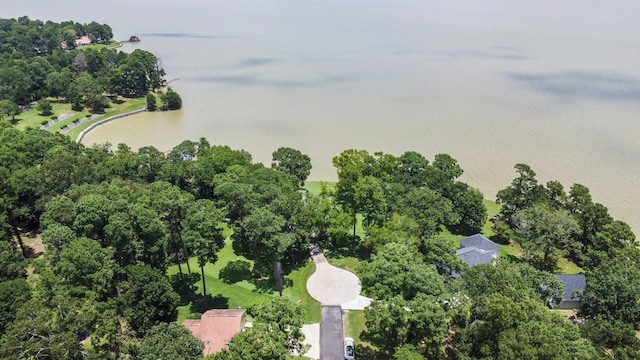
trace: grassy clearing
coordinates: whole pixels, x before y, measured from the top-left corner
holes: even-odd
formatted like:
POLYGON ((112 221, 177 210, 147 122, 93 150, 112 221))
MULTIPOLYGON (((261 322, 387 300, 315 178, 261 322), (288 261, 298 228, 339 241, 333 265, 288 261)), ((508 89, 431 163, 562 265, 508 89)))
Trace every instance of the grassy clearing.
POLYGON ((113 116, 120 115, 129 112, 142 109, 146 107, 146 100, 143 96, 143 98, 128 99, 120 104, 112 103, 111 107, 107 109, 103 115, 96 119, 89 122, 83 124, 69 131, 67 135, 73 139, 76 139, 79 133, 91 125, 97 122, 113 116))
POLYGON ((329 189, 334 189, 337 183, 333 182, 313 181, 309 181, 304 184, 303 188, 307 190, 310 194, 314 195, 318 195, 322 192, 321 191, 323 185, 327 187, 329 189))
MULTIPOLYGON (((219 278, 220 269, 224 268, 230 261, 241 260, 247 261, 253 266, 253 262, 248 260, 241 256, 237 256, 233 251, 231 241, 227 241, 225 247, 220 251, 218 261, 214 264, 207 264, 204 268, 204 275, 208 293, 216 299, 215 303, 215 307, 220 308, 238 308, 236 307, 248 308, 256 304, 262 303, 274 295, 258 291, 254 284, 247 280, 243 280, 235 283, 229 284, 219 278)), ((178 324, 188 318, 198 318, 199 314, 189 303, 178 307, 178 324)), ((200 269, 195 258, 191 258, 189 262, 193 273, 197 273, 196 277, 199 279, 200 275, 200 269)), ((172 265, 167 271, 168 277, 179 273, 178 265, 172 265)), ((195 284, 197 294, 202 294, 202 283, 200 281, 195 284)), ((186 267, 183 263, 183 271, 186 272, 186 267)))
POLYGON ((345 257, 333 258, 329 258, 328 261, 331 265, 351 272, 358 275, 356 271, 357 265, 362 261, 356 257, 350 256, 345 257))
POLYGON ((42 124, 43 121, 51 121, 53 116, 59 117, 65 114, 75 114, 76 112, 71 110, 71 105, 68 103, 59 102, 53 99, 49 99, 52 107, 52 114, 44 116, 39 113, 34 103, 32 108, 17 115, 16 120, 17 121, 15 125, 18 129, 24 129, 28 127, 35 128, 39 128, 42 124))
POLYGON ((366 331, 366 320, 365 316, 364 311, 356 310, 350 310, 344 314, 344 332, 345 336, 353 338, 357 345, 357 347, 363 347, 374 348, 372 344, 361 339, 361 334, 366 331))
POLYGON ((286 278, 287 287, 283 290, 283 295, 294 301, 302 304, 306 314, 305 323, 316 323, 320 322, 321 314, 321 304, 311 297, 307 291, 306 286, 307 279, 312 275, 315 270, 315 265, 310 261, 308 261, 305 266, 297 269, 288 274, 286 278))
POLYGON ((492 228, 492 222, 488 220, 492 218, 499 213, 501 209, 501 205, 489 200, 484 199, 484 204, 487 210, 488 219, 483 226, 481 231, 485 236, 490 237, 494 235, 492 228))
MULTIPOLYGON (((231 283, 221 278, 221 272, 230 262, 245 261, 253 267, 254 262, 236 254, 233 249, 231 240, 227 240, 225 245, 218 254, 218 261, 214 264, 207 264, 204 268, 204 275, 208 294, 213 296, 213 308, 248 308, 254 305, 262 303, 278 294, 267 284, 255 279, 255 275, 250 275, 231 283)), ((286 275, 286 287, 283 295, 296 302, 300 302, 306 311, 306 323, 316 323, 320 321, 320 304, 310 297, 306 289, 306 281, 315 269, 313 263, 308 262, 305 266, 297 269, 286 275)), ((188 302, 178 307, 178 323, 190 318, 199 318, 200 313, 188 302)), ((197 294, 202 295, 202 283, 200 279, 200 269, 195 258, 191 258, 189 263, 197 281, 195 285, 197 294)), ((167 272, 168 277, 179 273, 178 265, 170 266, 167 272)), ((225 228, 225 235, 229 235, 231 230, 225 228)), ((183 272, 187 272, 186 265, 182 264, 183 272)))
MULTIPOLYGON (((40 128, 43 121, 48 121, 55 117, 69 116, 46 129, 51 132, 58 132, 64 127, 71 124, 76 120, 81 120, 91 114, 87 110, 79 111, 72 110, 70 104, 56 101, 53 99, 49 99, 52 106, 52 114, 45 116, 41 115, 35 107, 27 111, 23 112, 16 117, 17 122, 15 126, 20 129, 24 129, 28 127, 35 128, 40 128)), ((106 109, 104 114, 94 120, 85 123, 69 131, 67 135, 74 139, 80 134, 80 132, 88 127, 92 124, 110 117, 137 110, 142 109, 146 107, 146 99, 144 98, 126 99, 126 101, 115 103, 111 103, 111 107, 106 109)))

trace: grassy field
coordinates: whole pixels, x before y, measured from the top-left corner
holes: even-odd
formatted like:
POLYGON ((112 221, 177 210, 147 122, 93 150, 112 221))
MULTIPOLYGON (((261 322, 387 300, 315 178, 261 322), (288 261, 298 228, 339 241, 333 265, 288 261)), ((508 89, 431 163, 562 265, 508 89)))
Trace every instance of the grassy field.
POLYGON ((358 258, 351 256, 344 256, 346 257, 328 258, 328 262, 332 265, 339 268, 349 271, 357 275, 356 267, 361 262, 358 258))
MULTIPOLYGON (((53 99, 49 99, 52 106, 52 114, 45 116, 41 115, 35 107, 16 116, 16 127, 20 129, 24 129, 28 127, 39 128, 44 121, 50 121, 52 117, 65 118, 57 123, 48 128, 48 131, 54 132, 58 132, 64 127, 71 124, 76 120, 80 120, 91 115, 87 110, 79 111, 72 110, 70 104, 56 101, 53 99)), ((77 138, 81 131, 87 128, 92 124, 110 117, 137 110, 142 109, 146 107, 146 98, 136 98, 116 103, 111 102, 111 107, 106 109, 104 113, 99 117, 76 127, 69 131, 67 135, 73 139, 77 138)))
MULTIPOLYGON (((204 275, 208 294, 214 298, 211 304, 216 308, 247 308, 263 302, 278 294, 271 287, 257 280, 250 274, 233 279, 233 282, 224 280, 230 277, 220 276, 230 262, 243 261, 253 266, 253 261, 247 259, 234 253, 231 241, 229 239, 218 255, 218 261, 214 264, 207 264, 204 268, 204 275)), ((310 262, 305 266, 293 271, 286 276, 284 295, 297 302, 302 304, 306 312, 306 319, 307 323, 320 322, 320 305, 310 297, 306 290, 306 280, 314 271, 314 265, 310 262)), ((200 312, 189 302, 178 307, 178 323, 190 318, 199 318, 200 312)), ((202 283, 200 277, 200 269, 195 258, 191 258, 189 264, 198 282, 194 284, 197 289, 197 294, 202 295, 202 283)), ((169 268, 167 272, 170 277, 179 273, 178 266, 174 265, 169 268)), ((183 272, 186 272, 186 265, 182 264, 183 272)))
POLYGON ((305 310, 306 316, 305 323, 316 323, 320 322, 321 314, 321 304, 310 296, 306 289, 306 283, 308 278, 312 275, 315 270, 315 266, 312 261, 308 261, 305 266, 293 271, 286 276, 287 287, 283 290, 283 295, 291 299, 296 302, 301 303, 305 310))

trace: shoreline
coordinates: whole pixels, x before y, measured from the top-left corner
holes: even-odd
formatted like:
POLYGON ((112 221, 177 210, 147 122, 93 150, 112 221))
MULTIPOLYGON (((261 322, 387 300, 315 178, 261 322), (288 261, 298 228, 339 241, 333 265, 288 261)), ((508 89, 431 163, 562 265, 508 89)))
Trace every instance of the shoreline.
POLYGON ((96 128, 102 125, 115 120, 129 116, 135 115, 147 111, 146 106, 145 108, 132 111, 112 116, 98 121, 90 125, 79 133, 75 140, 79 144, 87 134, 92 131, 96 128))

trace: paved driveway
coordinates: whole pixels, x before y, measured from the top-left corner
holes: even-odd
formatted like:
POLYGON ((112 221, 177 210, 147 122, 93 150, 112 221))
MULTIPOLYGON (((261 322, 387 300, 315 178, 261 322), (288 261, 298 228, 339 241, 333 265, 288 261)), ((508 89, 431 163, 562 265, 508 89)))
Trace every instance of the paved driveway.
POLYGON ((307 282, 306 286, 309 294, 323 305, 340 305, 355 300, 359 296, 361 289, 361 285, 360 281, 356 275, 348 271, 330 265, 322 253, 313 255, 313 259, 316 265, 316 269, 307 282))
POLYGON ((322 318, 320 326, 320 360, 338 360, 344 358, 343 346, 343 331, 342 308, 336 305, 334 306, 322 306, 322 318))

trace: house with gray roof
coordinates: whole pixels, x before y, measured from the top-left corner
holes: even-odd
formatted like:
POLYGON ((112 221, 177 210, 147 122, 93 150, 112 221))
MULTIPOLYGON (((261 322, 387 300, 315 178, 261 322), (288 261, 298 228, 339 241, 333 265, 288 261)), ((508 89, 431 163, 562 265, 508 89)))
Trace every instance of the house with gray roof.
POLYGON ((460 240, 460 244, 462 248, 469 248, 474 247, 482 250, 489 251, 496 251, 500 249, 499 245, 498 245, 481 234, 475 234, 464 238, 460 240))
POLYGON ((490 263, 496 260, 498 256, 497 252, 500 247, 492 241, 480 234, 476 234, 462 239, 460 241, 461 248, 455 252, 457 256, 470 267, 482 264, 490 263))
POLYGON ((556 277, 564 283, 565 289, 562 299, 559 305, 559 309, 577 309, 580 301, 582 292, 586 289, 586 279, 584 274, 556 274, 556 277))
POLYGON ((485 250, 475 247, 468 247, 466 248, 462 248, 456 251, 456 256, 457 256, 470 267, 477 265, 489 263, 497 259, 497 252, 494 250, 485 250))

